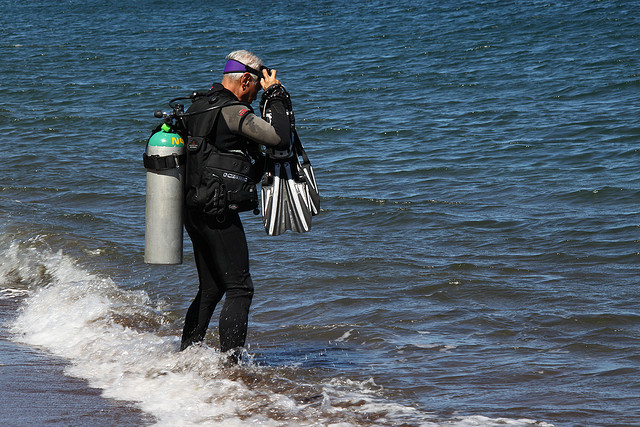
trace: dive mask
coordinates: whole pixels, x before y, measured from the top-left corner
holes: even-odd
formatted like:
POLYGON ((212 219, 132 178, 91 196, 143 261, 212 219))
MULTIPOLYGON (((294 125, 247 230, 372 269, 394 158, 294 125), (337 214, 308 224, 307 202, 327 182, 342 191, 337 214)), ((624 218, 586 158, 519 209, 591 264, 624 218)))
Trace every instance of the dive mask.
POLYGON ((267 70, 267 74, 271 74, 271 69, 263 65, 258 70, 242 63, 238 61, 230 59, 227 62, 224 69, 223 74, 234 73, 241 73, 248 72, 262 79, 263 77, 262 70, 267 70))

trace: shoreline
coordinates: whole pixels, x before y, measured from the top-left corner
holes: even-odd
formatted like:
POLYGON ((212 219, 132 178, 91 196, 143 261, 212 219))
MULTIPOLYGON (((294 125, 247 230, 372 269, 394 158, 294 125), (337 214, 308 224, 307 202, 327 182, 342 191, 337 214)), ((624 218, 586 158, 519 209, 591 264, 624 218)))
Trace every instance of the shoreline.
POLYGON ((102 397, 101 390, 89 387, 85 380, 71 377, 63 374, 68 362, 32 347, 11 341, 7 335, 6 324, 14 310, 7 310, 8 306, 14 306, 14 301, 0 300, 0 400, 2 407, 0 414, 0 425, 7 426, 42 425, 81 425, 102 426, 125 425, 151 425, 155 423, 154 417, 143 412, 130 402, 120 401, 102 397))

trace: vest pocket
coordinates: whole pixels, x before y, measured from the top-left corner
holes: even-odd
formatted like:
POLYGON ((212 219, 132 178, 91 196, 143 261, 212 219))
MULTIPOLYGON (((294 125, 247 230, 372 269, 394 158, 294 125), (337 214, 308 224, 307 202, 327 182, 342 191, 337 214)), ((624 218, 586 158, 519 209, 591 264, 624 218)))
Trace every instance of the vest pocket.
POLYGON ((188 208, 198 210, 210 216, 217 216, 223 214, 227 211, 238 212, 253 210, 258 208, 258 199, 255 176, 255 169, 250 160, 242 154, 221 152, 217 151, 207 152, 206 143, 202 144, 202 138, 190 138, 188 147, 187 166, 187 179, 185 203, 188 208))
POLYGON ((258 207, 258 199, 256 187, 256 182, 249 176, 236 170, 229 170, 218 168, 207 168, 207 173, 212 173, 217 179, 221 179, 222 184, 222 188, 224 192, 223 201, 226 205, 227 209, 238 212, 253 210, 258 207))
POLYGON ((210 168, 204 168, 199 185, 189 188, 186 197, 186 206, 197 209, 210 216, 216 216, 224 213, 227 206, 227 191, 224 183, 222 179, 215 171, 210 168))

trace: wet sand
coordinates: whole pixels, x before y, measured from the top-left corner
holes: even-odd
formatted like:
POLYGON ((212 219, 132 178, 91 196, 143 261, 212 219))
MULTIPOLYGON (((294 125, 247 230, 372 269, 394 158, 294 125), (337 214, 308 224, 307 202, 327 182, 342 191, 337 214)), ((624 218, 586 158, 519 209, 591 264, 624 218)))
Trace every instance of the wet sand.
POLYGON ((154 422, 153 418, 134 407, 131 403, 102 398, 100 390, 90 388, 85 381, 64 375, 65 361, 30 347, 9 341, 5 324, 7 320, 7 301, 0 301, 0 425, 5 426, 47 425, 78 426, 150 425, 154 422))

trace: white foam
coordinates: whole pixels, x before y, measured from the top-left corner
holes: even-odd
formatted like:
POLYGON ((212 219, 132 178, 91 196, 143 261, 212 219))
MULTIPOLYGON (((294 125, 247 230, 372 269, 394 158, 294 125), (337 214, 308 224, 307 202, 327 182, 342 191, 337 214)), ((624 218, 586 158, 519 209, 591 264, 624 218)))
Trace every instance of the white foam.
POLYGON ((4 289, 0 289, 0 300, 5 299, 12 299, 16 298, 23 297, 29 294, 28 290, 22 289, 18 289, 6 288, 4 289))
POLYGON ((335 342, 343 342, 347 340, 351 335, 353 331, 353 329, 349 329, 351 330, 346 331, 343 335, 335 340, 335 342))
MULTIPOLYGON (((234 381, 223 375, 223 357, 216 351, 202 347, 178 353, 178 337, 162 337, 155 333, 142 331, 117 323, 134 308, 141 313, 156 313, 145 292, 120 290, 111 279, 98 277, 73 264, 71 259, 60 254, 50 255, 43 263, 49 277, 49 284, 33 291, 27 298, 20 314, 10 327, 17 341, 41 347, 71 362, 66 372, 70 375, 86 379, 92 387, 103 389, 105 397, 134 401, 145 411, 157 417, 159 425, 220 425, 247 424, 272 425, 273 421, 260 414, 254 415, 247 411, 245 403, 251 401, 253 393, 242 381, 234 381)), ((272 404, 285 409, 296 409, 291 399, 273 394, 272 404)))
MULTIPOLYGON (((15 293, 27 294, 21 311, 10 327, 15 340, 42 348, 69 361, 66 373, 71 376, 86 379, 91 387, 102 389, 105 397, 135 402, 142 410, 156 417, 158 425, 241 426, 356 425, 362 422, 389 425, 405 422, 412 425, 527 425, 530 420, 491 420, 487 418, 469 417, 436 422, 431 414, 384 399, 382 389, 372 379, 360 382, 342 378, 335 379, 326 384, 311 384, 308 389, 321 390, 319 397, 306 400, 292 397, 299 389, 299 383, 289 387, 281 387, 289 380, 277 377, 277 369, 252 365, 229 368, 224 365, 225 356, 208 347, 193 347, 178 353, 179 341, 177 334, 159 334, 162 327, 168 323, 166 317, 143 291, 123 290, 109 278, 96 275, 80 267, 70 258, 60 253, 41 251, 15 244, 1 254, 0 275, 6 296, 15 293), (139 317, 156 328, 141 328, 135 323, 139 317), (10 283, 22 283, 21 287, 7 287, 4 278, 10 277, 10 283)), ((347 340, 352 331, 348 331, 339 339, 347 340)))

